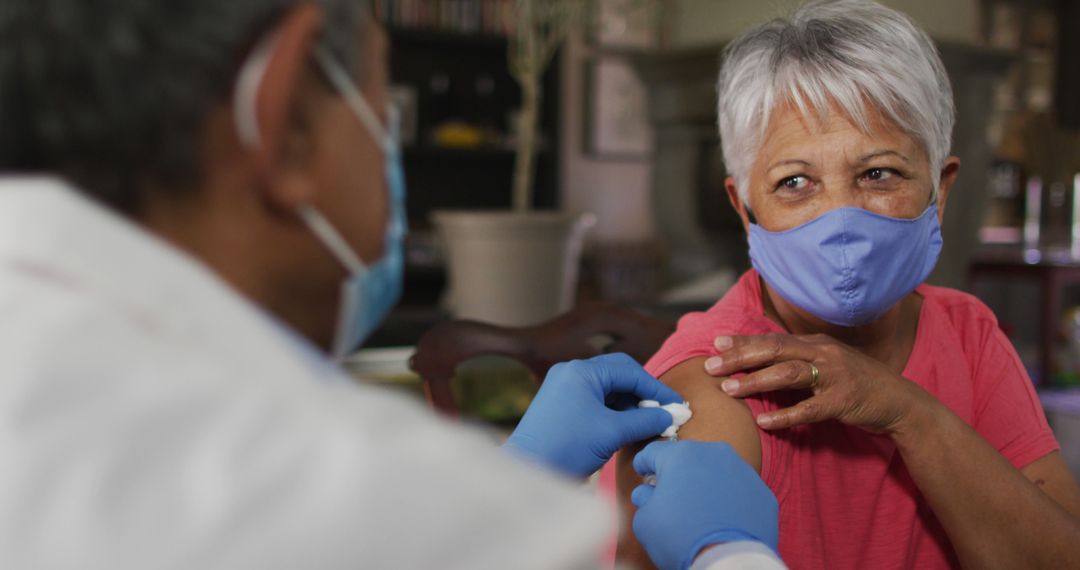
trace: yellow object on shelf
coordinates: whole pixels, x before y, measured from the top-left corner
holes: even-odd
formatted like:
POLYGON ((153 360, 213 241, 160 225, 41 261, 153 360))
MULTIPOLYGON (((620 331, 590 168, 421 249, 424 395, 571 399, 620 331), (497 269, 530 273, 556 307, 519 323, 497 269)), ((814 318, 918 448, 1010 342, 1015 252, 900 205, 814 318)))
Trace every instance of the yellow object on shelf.
POLYGON ((449 122, 436 127, 432 134, 432 140, 435 145, 442 147, 471 149, 483 146, 487 140, 483 129, 462 122, 449 122))

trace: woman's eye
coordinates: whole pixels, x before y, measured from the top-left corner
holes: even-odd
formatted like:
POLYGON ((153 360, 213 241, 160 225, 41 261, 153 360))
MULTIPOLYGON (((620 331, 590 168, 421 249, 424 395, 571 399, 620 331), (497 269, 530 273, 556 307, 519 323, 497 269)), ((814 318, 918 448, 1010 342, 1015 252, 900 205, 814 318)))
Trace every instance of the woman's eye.
POLYGON ((793 176, 781 180, 777 187, 790 190, 799 190, 807 188, 810 184, 810 182, 808 178, 804 176, 793 176))
POLYGON ((874 182, 886 181, 898 176, 897 172, 891 169, 885 168, 874 168, 866 171, 860 178, 874 182))

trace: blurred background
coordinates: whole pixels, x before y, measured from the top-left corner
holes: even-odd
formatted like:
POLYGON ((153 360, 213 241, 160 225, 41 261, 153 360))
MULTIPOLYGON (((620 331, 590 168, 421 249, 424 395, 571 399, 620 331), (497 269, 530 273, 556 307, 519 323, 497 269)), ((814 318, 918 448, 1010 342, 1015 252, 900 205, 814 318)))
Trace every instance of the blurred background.
MULTIPOLYGON (((472 317, 465 295, 479 291, 491 305, 496 289, 523 292, 504 313, 479 315, 485 320, 511 325, 531 325, 584 302, 608 301, 668 319, 712 305, 749 265, 742 229, 726 200, 715 116, 715 83, 722 46, 746 27, 781 14, 796 2, 771 0, 538 0, 524 13, 521 0, 376 0, 378 14, 391 34, 393 96, 401 111, 410 229, 405 299, 373 341, 375 346, 412 346, 429 327, 452 316, 472 317), (507 225, 524 229, 527 218, 548 214, 565 222, 547 250, 495 252, 492 246, 524 239, 499 228, 486 238, 461 233, 489 224, 484 217, 441 223, 437 212, 516 212, 507 225), (486 289, 502 267, 512 277, 536 269, 520 283, 500 281, 495 289, 486 289), (534 301, 541 306, 526 315, 510 313, 534 301), (542 303, 536 289, 559 290, 542 303)), ((953 82, 959 118, 953 146, 964 165, 944 225, 946 248, 931 282, 971 291, 992 306, 1036 383, 1045 389, 1047 408, 1080 425, 1080 400, 1066 388, 1080 385, 1080 39, 1080 0, 888 0, 883 3, 906 12, 925 27, 937 43, 953 82)))

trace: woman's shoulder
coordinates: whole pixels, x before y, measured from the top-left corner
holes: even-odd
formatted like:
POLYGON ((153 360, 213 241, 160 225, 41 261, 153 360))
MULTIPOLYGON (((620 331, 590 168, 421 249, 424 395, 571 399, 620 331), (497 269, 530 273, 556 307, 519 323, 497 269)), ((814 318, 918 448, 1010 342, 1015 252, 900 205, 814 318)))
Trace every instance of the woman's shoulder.
POLYGON ((759 334, 772 331, 776 326, 765 316, 760 279, 757 272, 752 269, 743 274, 735 284, 711 307, 705 311, 689 313, 679 320, 678 330, 706 327, 717 330, 719 334, 759 334))
POLYGON ((915 291, 923 297, 924 309, 940 315, 946 318, 951 325, 961 327, 969 327, 973 325, 997 327, 997 319, 992 310, 974 295, 958 290, 945 287, 922 285, 915 291))
POLYGON ((953 347, 943 351, 954 358, 959 354, 964 356, 961 362, 967 362, 974 383, 979 384, 987 380, 987 376, 997 377, 1004 369, 1012 370, 1018 375, 1025 375, 1010 341, 1001 330, 997 319, 992 310, 976 297, 968 293, 948 288, 922 285, 917 291, 924 299, 919 335, 934 339, 935 354, 942 354, 944 347, 953 347))
POLYGON ((744 274, 734 286, 712 307, 704 311, 688 313, 679 319, 677 328, 645 367, 655 375, 662 375, 675 366, 694 357, 712 355, 714 337, 724 335, 749 335, 779 332, 774 324, 765 317, 760 295, 760 286, 756 272, 751 270, 744 274))

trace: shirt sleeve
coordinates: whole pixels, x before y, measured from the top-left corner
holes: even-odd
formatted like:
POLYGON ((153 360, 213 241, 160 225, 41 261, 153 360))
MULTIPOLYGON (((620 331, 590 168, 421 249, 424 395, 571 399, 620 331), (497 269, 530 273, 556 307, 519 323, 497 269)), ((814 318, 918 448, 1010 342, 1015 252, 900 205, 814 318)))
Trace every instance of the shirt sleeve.
POLYGON ((975 393, 974 428, 996 449, 1018 469, 1060 448, 1048 424, 1031 380, 1011 344, 993 320, 988 325, 974 371, 975 393))
POLYGON ((750 335, 770 332, 765 328, 754 323, 744 314, 731 311, 720 311, 715 310, 704 313, 691 313, 680 319, 676 332, 668 338, 660 349, 644 367, 653 375, 659 377, 681 363, 696 357, 711 356, 715 353, 713 346, 714 340, 718 335, 750 335))

